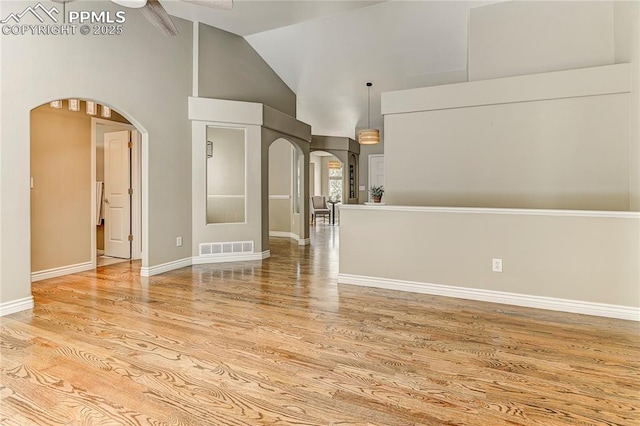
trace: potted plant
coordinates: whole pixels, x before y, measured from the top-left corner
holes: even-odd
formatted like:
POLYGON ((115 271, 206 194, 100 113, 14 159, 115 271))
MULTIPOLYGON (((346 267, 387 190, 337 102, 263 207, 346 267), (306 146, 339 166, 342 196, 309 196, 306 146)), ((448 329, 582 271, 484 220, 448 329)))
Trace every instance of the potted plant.
POLYGON ((380 203, 382 197, 384 193, 384 187, 381 185, 378 186, 376 185, 372 186, 371 185, 370 191, 372 199, 374 203, 380 203))

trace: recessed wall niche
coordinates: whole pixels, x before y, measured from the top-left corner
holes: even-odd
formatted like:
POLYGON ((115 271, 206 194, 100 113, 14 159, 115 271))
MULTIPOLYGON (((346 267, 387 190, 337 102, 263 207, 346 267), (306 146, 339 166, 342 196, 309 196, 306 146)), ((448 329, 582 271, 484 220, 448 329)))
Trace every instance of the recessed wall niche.
POLYGON ((206 216, 207 224, 232 223, 244 223, 246 219, 246 155, 245 130, 241 128, 234 128, 211 126, 207 126, 206 137, 206 216))

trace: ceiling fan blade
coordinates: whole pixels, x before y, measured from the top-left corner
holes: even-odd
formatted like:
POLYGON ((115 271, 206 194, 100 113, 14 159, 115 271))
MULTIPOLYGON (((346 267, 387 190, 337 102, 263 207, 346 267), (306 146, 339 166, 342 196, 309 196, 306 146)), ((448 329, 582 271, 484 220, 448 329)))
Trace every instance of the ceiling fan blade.
POLYGON ((148 0, 112 0, 112 2, 124 7, 133 8, 140 8, 144 7, 147 1, 148 0))
POLYGON ((225 10, 233 10, 233 0, 183 0, 183 1, 194 4, 202 6, 210 7, 225 10))
POLYGON ((169 15, 159 1, 160 0, 148 0, 145 6, 140 9, 145 17, 150 21, 152 25, 158 29, 162 33, 167 36, 174 36, 178 34, 178 31, 175 25, 172 21, 169 15))

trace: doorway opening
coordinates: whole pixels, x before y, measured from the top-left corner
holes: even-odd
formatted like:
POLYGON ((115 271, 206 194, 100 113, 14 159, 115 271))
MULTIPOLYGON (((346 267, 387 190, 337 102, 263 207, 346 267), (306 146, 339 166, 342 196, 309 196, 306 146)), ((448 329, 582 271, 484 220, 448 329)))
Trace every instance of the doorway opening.
MULTIPOLYGON (((329 152, 316 150, 310 153, 310 186, 309 190, 312 197, 321 197, 321 204, 325 204, 330 211, 328 224, 333 225, 339 224, 339 208, 341 204, 345 202, 345 167, 343 162, 336 156, 329 152)), ((312 220, 312 225, 322 225, 327 224, 327 221, 321 220, 312 220)))
POLYGON ((62 100, 34 108, 31 112, 31 245, 32 281, 55 277, 97 268, 99 255, 111 254, 106 264, 142 258, 141 151, 140 134, 132 124, 116 111, 92 101, 74 100, 62 100), (97 118, 98 112, 110 117, 97 118))

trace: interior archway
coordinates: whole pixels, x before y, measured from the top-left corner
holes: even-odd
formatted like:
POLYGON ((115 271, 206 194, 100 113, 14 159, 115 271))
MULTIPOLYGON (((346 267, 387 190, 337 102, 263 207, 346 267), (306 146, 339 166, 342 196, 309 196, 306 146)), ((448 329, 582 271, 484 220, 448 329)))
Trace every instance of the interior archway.
POLYGON ((269 237, 281 237, 290 238, 299 242, 303 237, 301 230, 304 211, 303 185, 304 179, 302 175, 305 158, 298 148, 289 140, 282 138, 278 138, 269 145, 268 188, 269 199, 268 213, 269 237))
MULTIPOLYGON (((104 228, 109 229, 109 249, 121 260, 141 259, 144 253, 143 228, 147 221, 143 220, 142 185, 142 140, 146 133, 140 130, 126 117, 115 109, 98 101, 75 98, 51 101, 30 110, 30 148, 31 192, 30 196, 31 272, 33 281, 92 269, 97 266, 98 250, 104 251, 104 228), (117 153, 108 159, 112 207, 106 210, 102 191, 104 187, 105 165, 103 161, 105 152, 117 153), (108 140, 109 149, 105 150, 102 142, 105 135, 118 136, 119 140, 108 140)), ((114 255, 111 262, 118 260, 114 255)))

